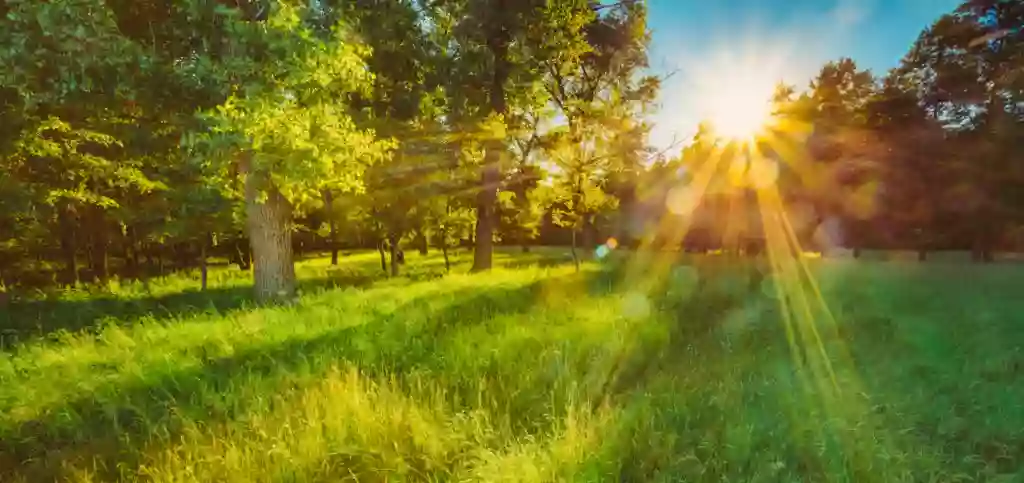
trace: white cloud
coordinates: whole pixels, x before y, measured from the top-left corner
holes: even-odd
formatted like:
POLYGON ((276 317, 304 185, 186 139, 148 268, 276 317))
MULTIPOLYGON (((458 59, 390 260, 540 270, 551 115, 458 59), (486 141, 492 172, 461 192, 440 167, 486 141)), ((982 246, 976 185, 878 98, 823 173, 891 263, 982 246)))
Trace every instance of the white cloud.
POLYGON ((831 18, 839 27, 844 29, 854 27, 867 19, 870 15, 874 7, 874 0, 840 0, 830 13, 831 18))

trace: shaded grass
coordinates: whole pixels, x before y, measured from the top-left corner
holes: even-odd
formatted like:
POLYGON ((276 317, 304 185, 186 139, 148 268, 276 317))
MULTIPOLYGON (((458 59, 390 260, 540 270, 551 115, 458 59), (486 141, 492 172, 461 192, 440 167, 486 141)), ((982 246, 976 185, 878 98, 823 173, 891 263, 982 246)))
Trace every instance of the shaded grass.
MULTIPOLYGON (((23 340, 0 353, 0 481, 789 481, 1020 481, 1024 450, 1024 386, 1019 382, 1024 336, 1024 303, 1015 296, 1024 272, 1012 266, 938 266, 818 261, 813 268, 839 326, 822 341, 835 369, 838 391, 827 391, 797 363, 808 348, 792 347, 786 338, 779 306, 757 267, 723 258, 693 258, 643 290, 621 277, 630 260, 586 265, 581 275, 560 263, 563 253, 500 254, 497 272, 440 277, 444 261, 409 253, 408 277, 388 280, 380 275, 375 252, 345 257, 341 268, 332 271, 322 258, 300 264, 306 294, 293 306, 257 307, 244 303, 223 309, 144 312, 93 307, 108 318, 90 330, 23 340), (320 285, 329 273, 341 280, 367 280, 346 289, 320 285)), ((148 293, 168 297, 189 278, 160 280, 148 293)), ((245 278, 227 273, 216 288, 242 287, 245 278)), ((114 297, 146 300, 125 288, 114 297)), ((468 256, 457 258, 456 272, 465 270, 468 256)), ((55 304, 54 320, 67 308, 55 304)))
MULTIPOLYGON (((200 274, 198 270, 185 271, 173 276, 156 278, 143 281, 112 280, 101 286, 84 285, 78 288, 41 291, 31 294, 21 294, 20 298, 0 311, 0 348, 14 346, 20 342, 37 338, 59 338, 63 333, 91 332, 110 324, 130 324, 142 319, 153 320, 169 320, 203 314, 220 314, 257 307, 251 298, 252 286, 251 273, 227 265, 210 267, 207 291, 200 291, 200 274)), ((378 253, 374 251, 347 252, 339 266, 331 266, 326 258, 307 258, 297 265, 300 294, 312 294, 339 288, 364 288, 390 277, 380 269, 378 253)), ((565 262, 561 252, 544 248, 524 256, 517 256, 509 249, 498 252, 495 257, 497 265, 518 268, 541 265, 556 266, 565 262)), ((435 280, 446 275, 443 259, 436 254, 422 257, 418 254, 408 254, 411 264, 402 267, 402 279, 417 281, 435 280)), ((455 273, 465 272, 471 260, 464 250, 453 250, 450 255, 455 273)))

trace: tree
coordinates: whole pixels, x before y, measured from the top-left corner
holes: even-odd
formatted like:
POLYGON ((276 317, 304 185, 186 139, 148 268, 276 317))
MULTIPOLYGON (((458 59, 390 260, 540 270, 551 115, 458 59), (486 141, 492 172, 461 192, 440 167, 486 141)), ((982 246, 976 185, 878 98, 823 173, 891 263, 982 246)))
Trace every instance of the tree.
POLYGON ((502 186, 503 192, 499 194, 499 231, 504 237, 504 241, 518 243, 524 253, 529 251, 530 241, 536 236, 540 215, 538 202, 531 195, 538 185, 544 173, 538 161, 542 154, 545 141, 545 129, 553 114, 548 96, 539 84, 535 84, 533 90, 520 92, 526 98, 514 103, 515 108, 509 118, 510 127, 509 132, 512 162, 502 186))
POLYGON ((438 30, 449 32, 452 47, 449 51, 450 62, 447 69, 448 94, 454 115, 448 122, 454 129, 460 131, 468 130, 477 133, 484 146, 484 158, 479 168, 480 183, 477 190, 474 271, 491 269, 494 236, 497 220, 497 193, 503 178, 502 171, 509 153, 506 135, 514 108, 510 110, 509 103, 528 98, 516 95, 518 89, 529 91, 542 79, 545 59, 565 54, 576 55, 583 41, 579 28, 594 15, 591 4, 585 1, 549 2, 538 0, 447 0, 434 3, 431 19, 438 30))
POLYGON ((561 186, 569 193, 558 221, 572 229, 572 255, 578 268, 576 233, 592 228, 594 211, 612 206, 601 187, 603 177, 615 170, 612 165, 623 158, 617 156, 615 144, 619 133, 634 130, 633 120, 653 98, 658 85, 657 78, 638 74, 647 64, 646 50, 649 37, 646 27, 646 8, 636 1, 607 5, 591 4, 589 15, 577 14, 576 19, 583 35, 582 42, 561 42, 557 39, 541 44, 552 52, 544 57, 545 87, 566 123, 552 135, 551 150, 560 170, 561 186))
POLYGON ((233 11, 220 13, 230 35, 224 50, 198 53, 196 61, 181 67, 183 75, 197 77, 220 85, 227 99, 202 115, 206 133, 190 135, 193 146, 209 160, 209 168, 224 177, 235 175, 244 177, 243 197, 246 205, 247 230, 255 263, 255 293, 259 300, 286 299, 294 295, 295 283, 291 238, 293 213, 312 204, 325 189, 356 190, 364 166, 383 155, 387 147, 375 141, 373 131, 358 128, 346 103, 349 96, 366 92, 372 79, 362 63, 363 48, 347 39, 344 30, 337 29, 326 38, 320 37, 302 17, 310 12, 278 3, 261 26, 233 11))
POLYGON ((934 134, 928 146, 944 146, 928 172, 942 177, 930 183, 933 195, 929 203, 943 227, 935 227, 933 238, 941 238, 950 246, 970 246, 978 260, 991 259, 991 251, 1002 233, 1013 229, 1015 209, 1013 156, 1006 143, 1017 137, 1022 125, 1019 109, 1013 99, 1020 99, 1021 54, 1024 50, 1020 25, 1024 12, 1019 2, 970 0, 950 14, 943 16, 922 33, 901 64, 891 75, 892 83, 913 94, 932 122, 944 128, 943 141, 934 134))

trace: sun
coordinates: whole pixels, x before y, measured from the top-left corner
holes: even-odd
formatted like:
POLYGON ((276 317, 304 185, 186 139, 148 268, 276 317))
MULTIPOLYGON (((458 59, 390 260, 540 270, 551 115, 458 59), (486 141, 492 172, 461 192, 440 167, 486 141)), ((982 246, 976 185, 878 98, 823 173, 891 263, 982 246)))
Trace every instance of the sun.
POLYGON ((692 82, 690 94, 702 120, 708 122, 717 136, 731 141, 752 141, 765 131, 773 122, 773 98, 778 85, 792 68, 786 47, 772 46, 770 41, 738 50, 723 50, 690 60, 688 76, 692 82))
POLYGON ((774 89, 774 83, 739 73, 725 73, 717 85, 709 90, 705 95, 706 110, 705 115, 718 136, 732 140, 752 140, 766 128, 772 117, 772 96, 774 89))
POLYGON ((733 140, 752 140, 770 123, 772 115, 772 94, 774 87, 772 83, 762 83, 755 79, 745 78, 722 79, 721 84, 707 95, 707 118, 717 134, 722 137, 733 140))

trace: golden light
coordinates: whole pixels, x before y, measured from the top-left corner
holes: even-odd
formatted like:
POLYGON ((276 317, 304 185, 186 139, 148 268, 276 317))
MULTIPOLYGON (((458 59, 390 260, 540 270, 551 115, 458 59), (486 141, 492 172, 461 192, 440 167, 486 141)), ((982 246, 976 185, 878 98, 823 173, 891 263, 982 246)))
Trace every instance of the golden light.
POLYGON ((730 141, 750 141, 765 131, 767 126, 772 123, 773 104, 772 99, 780 82, 794 78, 798 61, 793 54, 795 46, 764 38, 752 39, 742 45, 733 45, 734 48, 712 48, 711 53, 688 59, 686 69, 692 88, 690 94, 701 120, 708 121, 716 135, 730 141))
POLYGON ((762 131, 771 120, 772 110, 771 98, 776 84, 769 78, 757 77, 753 68, 745 67, 720 74, 720 81, 706 93, 706 115, 717 135, 730 140, 751 140, 762 131))

